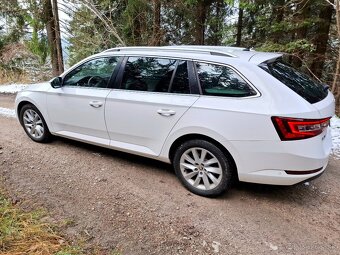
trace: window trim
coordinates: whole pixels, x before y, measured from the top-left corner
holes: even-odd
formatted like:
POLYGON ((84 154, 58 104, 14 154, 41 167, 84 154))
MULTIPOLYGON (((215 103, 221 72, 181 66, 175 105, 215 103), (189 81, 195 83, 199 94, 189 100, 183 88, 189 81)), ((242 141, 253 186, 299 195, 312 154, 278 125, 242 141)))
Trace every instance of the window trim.
POLYGON ((176 65, 174 71, 170 80, 169 87, 167 92, 170 93, 171 93, 172 87, 173 87, 173 83, 177 70, 179 64, 179 60, 176 60, 176 65))
POLYGON ((128 56, 124 55, 122 58, 119 69, 115 78, 114 83, 112 87, 112 89, 121 89, 122 82, 125 68, 128 58, 128 56))
POLYGON ((61 87, 73 88, 90 89, 111 89, 110 84, 117 74, 119 68, 118 67, 120 64, 123 57, 124 56, 98 56, 82 61, 76 65, 74 66, 61 76, 60 76, 62 79, 62 85, 61 87), (114 57, 118 57, 117 65, 114 68, 114 69, 111 74, 110 78, 107 83, 106 86, 107 87, 89 87, 64 85, 64 81, 67 75, 77 68, 89 62, 97 59, 112 58, 114 57))
POLYGON ((188 59, 187 63, 188 71, 189 85, 191 94, 195 94, 202 95, 201 90, 200 84, 198 78, 196 70, 196 66, 194 62, 191 60, 189 61, 188 59))
POLYGON ((117 64, 114 70, 113 71, 108 83, 107 88, 110 89, 114 88, 116 84, 116 79, 119 73, 119 71, 121 67, 121 65, 124 59, 124 56, 120 56, 117 58, 119 58, 117 62, 117 64))
POLYGON ((261 92, 239 71, 234 67, 228 64, 220 63, 211 61, 207 61, 195 59, 196 60, 192 60, 195 70, 196 77, 197 83, 197 87, 198 85, 201 94, 199 95, 203 96, 214 97, 222 98, 239 99, 243 99, 256 98, 262 96, 261 92), (199 80, 198 73, 196 68, 196 64, 197 62, 206 64, 210 64, 228 67, 229 68, 236 72, 247 84, 249 86, 257 93, 254 95, 242 97, 223 96, 209 95, 203 94, 202 87, 199 80))

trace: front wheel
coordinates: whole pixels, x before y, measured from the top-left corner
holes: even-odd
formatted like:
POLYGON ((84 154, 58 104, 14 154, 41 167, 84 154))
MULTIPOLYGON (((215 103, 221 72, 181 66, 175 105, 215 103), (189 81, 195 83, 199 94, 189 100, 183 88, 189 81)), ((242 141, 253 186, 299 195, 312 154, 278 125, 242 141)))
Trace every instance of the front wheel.
POLYGON ((174 167, 176 174, 185 187, 193 193, 203 196, 211 197, 219 195, 226 191, 230 186, 232 178, 232 164, 230 164, 229 160, 219 148, 210 142, 203 140, 191 140, 182 144, 177 150, 174 156, 173 161, 174 167))
POLYGON ((44 119, 41 113, 40 112, 34 105, 30 104, 25 104, 22 108, 19 115, 20 119, 20 121, 27 135, 34 141, 44 143, 50 141, 52 135, 51 135, 44 119))

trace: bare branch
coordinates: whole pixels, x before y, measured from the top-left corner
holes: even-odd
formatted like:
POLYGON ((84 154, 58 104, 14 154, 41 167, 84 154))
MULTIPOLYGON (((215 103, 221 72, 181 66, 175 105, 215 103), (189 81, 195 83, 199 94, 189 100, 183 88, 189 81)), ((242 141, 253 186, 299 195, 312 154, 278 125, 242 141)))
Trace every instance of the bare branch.
MULTIPOLYGON (((89 10, 97 16, 102 22, 106 28, 108 32, 112 34, 120 43, 122 46, 126 46, 125 42, 122 39, 119 35, 116 28, 115 27, 110 19, 98 10, 98 9, 92 0, 86 0, 80 1, 76 0, 78 1, 78 3, 82 4, 89 10)), ((113 6, 113 10, 116 10, 116 6, 113 6)))

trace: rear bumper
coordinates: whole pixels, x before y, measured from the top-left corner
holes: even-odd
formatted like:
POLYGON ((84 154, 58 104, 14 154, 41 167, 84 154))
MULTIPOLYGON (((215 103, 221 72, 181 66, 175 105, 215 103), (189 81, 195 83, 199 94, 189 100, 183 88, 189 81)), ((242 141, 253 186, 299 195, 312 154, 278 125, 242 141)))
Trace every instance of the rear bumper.
POLYGON ((280 170, 264 170, 246 174, 239 176, 240 181, 255 183, 265 184, 278 185, 293 185, 311 179, 318 177, 324 172, 327 165, 325 165, 319 172, 311 174, 297 175, 292 175, 288 174, 284 171, 280 170))
POLYGON ((237 141, 232 143, 236 151, 242 152, 234 157, 237 166, 239 181, 264 184, 283 185, 292 185, 320 175, 324 172, 328 163, 332 145, 330 131, 329 127, 323 134, 313 138, 295 141, 237 141))

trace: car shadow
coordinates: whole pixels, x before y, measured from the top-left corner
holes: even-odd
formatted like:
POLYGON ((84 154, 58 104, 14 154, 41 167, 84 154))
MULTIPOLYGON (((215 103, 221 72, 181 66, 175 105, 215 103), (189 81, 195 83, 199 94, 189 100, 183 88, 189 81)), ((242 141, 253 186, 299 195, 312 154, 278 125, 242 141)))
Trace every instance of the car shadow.
POLYGON ((258 201, 269 201, 279 203, 286 203, 304 206, 314 206, 320 204, 324 202, 324 195, 320 191, 316 184, 315 186, 313 181, 308 181, 289 186, 260 184, 241 182, 237 181, 233 186, 228 193, 224 194, 217 199, 236 199, 242 197, 249 197, 258 201))
MULTIPOLYGON (((309 203, 312 199, 314 204, 316 200, 323 199, 315 192, 316 190, 311 181, 306 184, 302 183, 290 186, 269 185, 241 182, 234 179, 231 189, 224 194, 215 198, 218 200, 226 200, 237 199, 244 196, 258 199, 284 202, 287 201, 291 202, 294 201, 299 204, 304 204, 309 203)), ((127 163, 132 162, 136 165, 139 165, 145 171, 150 172, 157 171, 166 173, 171 175, 175 178, 177 178, 171 165, 157 160, 119 151, 107 148, 85 143, 61 137, 56 137, 54 142, 60 142, 69 146, 80 148, 91 153, 98 153, 102 156, 126 161, 127 163)))
POLYGON ((82 142, 61 137, 55 137, 54 141, 58 141, 68 145, 80 148, 90 152, 91 153, 98 153, 102 156, 105 156, 111 158, 115 158, 129 162, 133 162, 134 164, 138 164, 144 167, 154 168, 153 170, 165 171, 169 173, 174 173, 172 166, 170 164, 153 159, 133 154, 112 149, 103 147, 82 142))

